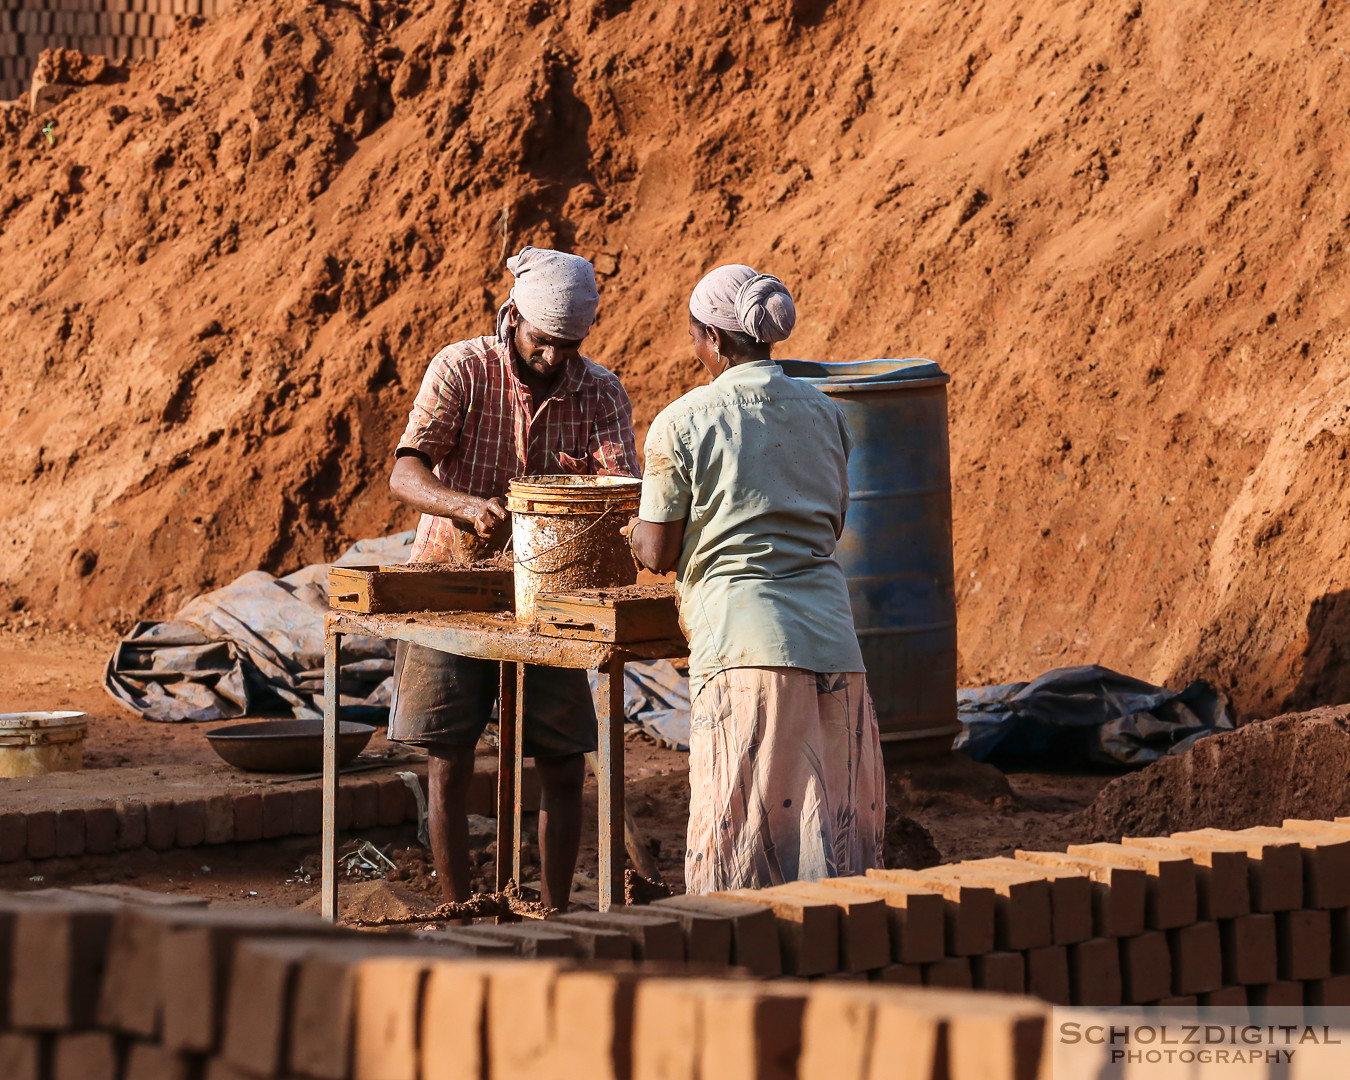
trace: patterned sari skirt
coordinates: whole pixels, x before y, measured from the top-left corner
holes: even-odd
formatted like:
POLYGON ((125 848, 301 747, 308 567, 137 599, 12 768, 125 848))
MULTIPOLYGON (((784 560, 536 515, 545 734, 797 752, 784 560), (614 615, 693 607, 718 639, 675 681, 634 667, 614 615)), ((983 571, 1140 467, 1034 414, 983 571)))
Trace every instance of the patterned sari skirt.
POLYGON ((884 774, 876 716, 863 673, 819 673, 793 668, 732 668, 718 673, 703 686, 691 708, 690 763, 691 802, 685 870, 686 890, 693 894, 861 873, 880 864, 885 814, 884 774))

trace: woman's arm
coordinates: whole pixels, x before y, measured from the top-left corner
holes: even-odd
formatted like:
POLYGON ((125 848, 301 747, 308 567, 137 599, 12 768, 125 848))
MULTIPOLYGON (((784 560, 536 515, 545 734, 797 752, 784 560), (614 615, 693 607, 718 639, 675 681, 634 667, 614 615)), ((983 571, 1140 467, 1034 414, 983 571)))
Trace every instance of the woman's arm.
POLYGON ((685 528, 685 520, 656 523, 634 517, 624 531, 628 537, 633 555, 642 566, 655 573, 665 573, 675 568, 680 556, 685 528))

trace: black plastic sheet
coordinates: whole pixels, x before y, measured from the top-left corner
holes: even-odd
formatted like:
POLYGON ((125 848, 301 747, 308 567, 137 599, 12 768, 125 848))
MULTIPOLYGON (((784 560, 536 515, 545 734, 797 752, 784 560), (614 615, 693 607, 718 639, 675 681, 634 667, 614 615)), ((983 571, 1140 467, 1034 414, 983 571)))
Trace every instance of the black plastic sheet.
POLYGON ((1177 692, 1093 664, 1053 669, 1030 682, 958 690, 958 715, 963 727, 953 746, 978 760, 992 763, 1027 762, 1056 767, 1071 767, 1091 763, 1141 767, 1169 754, 1184 753, 1200 738, 1234 728, 1226 697, 1200 679, 1177 692))
MULTIPOLYGON (((327 564, 315 564, 279 579, 263 571, 250 571, 224 587, 191 600, 168 622, 141 622, 117 646, 105 672, 105 687, 121 704, 157 722, 204 721, 267 713, 313 719, 322 716, 324 617, 328 609, 327 564)), ((346 719, 384 720, 392 691, 393 646, 380 638, 345 636, 339 690, 346 719)), ((337 560, 337 564, 388 565, 406 561, 414 533, 407 532, 384 538, 357 542, 337 560)))

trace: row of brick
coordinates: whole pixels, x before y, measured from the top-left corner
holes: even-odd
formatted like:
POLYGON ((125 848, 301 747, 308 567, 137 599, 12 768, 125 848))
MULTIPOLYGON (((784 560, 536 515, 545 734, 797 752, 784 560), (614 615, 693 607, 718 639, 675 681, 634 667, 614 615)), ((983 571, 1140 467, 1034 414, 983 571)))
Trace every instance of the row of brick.
MULTIPOLYGON (((999 1080, 1047 1076, 1053 1036, 1046 1005, 1025 997, 825 980, 755 980, 734 972, 715 979, 706 964, 604 959, 605 948, 592 944, 585 959, 545 955, 546 934, 584 941, 587 921, 454 928, 419 937, 358 934, 295 913, 210 909, 198 903, 143 894, 130 904, 99 894, 53 891, 0 897, 0 971, 8 992, 0 1006, 0 1075, 17 1080, 230 1080, 291 1077, 313 1080, 436 1080, 589 1077, 611 1080, 872 1080, 898 1075, 999 1080), (530 937, 536 942, 530 959, 511 958, 530 937)), ((752 953, 763 946, 766 908, 743 900, 699 901, 685 897, 657 905, 643 933, 631 921, 622 936, 658 951, 658 924, 704 920, 698 938, 709 939, 718 920, 726 948, 752 953)), ((1345 1046, 1302 1047, 1281 1074, 1299 1080, 1343 1074, 1350 1062, 1345 1046)), ((1056 1059, 1056 1080, 1101 1076, 1109 1048, 1079 1045, 1072 1060, 1056 1059)), ((616 931, 593 913, 588 917, 597 942, 616 931)), ((1088 1012, 1057 1018, 1091 1020, 1088 1012)), ((1186 1075, 1209 1075, 1197 1064, 1186 1075)))
MULTIPOLYGON (((317 781, 237 790, 194 793, 186 797, 130 799, 108 804, 0 812, 0 863, 108 854, 142 848, 160 851, 210 844, 245 843, 297 835, 319 835, 322 825, 322 793, 317 781)), ((345 778, 339 788, 336 823, 340 833, 395 826, 418 819, 417 797, 399 776, 388 773, 345 778)), ((469 812, 491 817, 496 814, 496 769, 478 769, 470 785, 469 812)), ((537 773, 529 766, 524 771, 523 799, 528 807, 538 805, 537 773)), ((425 776, 418 777, 425 792, 425 776)))
MULTIPOLYGON (((1168 928, 1148 928, 1147 890, 1130 889, 1131 876, 1112 870, 1103 907, 1128 935, 1102 936, 1103 923, 1072 930, 1073 892, 1058 889, 1044 906, 1036 904, 1036 884, 1081 882, 1084 878, 1066 873, 1047 879, 971 862, 915 875, 902 871, 876 871, 870 876, 698 897, 684 896, 607 913, 579 912, 540 924, 445 931, 457 942, 506 938, 514 950, 528 956, 737 966, 756 976, 831 977, 1033 993, 1055 1003, 1107 1005, 1195 999, 1207 1003, 1342 1003, 1350 978, 1350 909, 1299 908, 1207 919, 1168 928), (1039 908, 1061 924, 1066 942, 1013 949, 1011 913, 1039 908), (946 956, 943 941, 990 945, 989 951, 946 956), (1141 910, 1121 916, 1124 894, 1141 910), (994 870, 1008 876, 1000 886, 988 884, 994 870), (1070 897, 1068 905, 1055 902, 1059 892, 1070 897)), ((390 822, 406 809, 400 790, 387 779, 361 786, 374 790, 370 811, 390 822)))
POLYGON ((153 15, 189 15, 212 16, 224 13, 234 7, 237 0, 0 0, 0 13, 71 14, 92 14, 142 12, 153 15))
POLYGON ((445 930, 427 938, 354 934, 297 914, 216 910, 182 903, 124 904, 103 896, 54 890, 0 898, 0 956, 6 956, 8 994, 0 1039, 0 1074, 20 1080, 117 1080, 304 1076, 316 1080, 435 1080, 452 1077, 566 1077, 695 1079, 865 1077, 865 1060, 930 1059, 925 1074, 963 1078, 1034 1075, 1041 1060, 1046 1008, 1032 1001, 886 987, 708 977, 677 965, 584 963, 560 958, 510 959, 512 936, 528 925, 445 930), (926 1025, 927 1041, 913 1038, 926 1025))
POLYGON ((4 28, 14 34, 42 39, 55 38, 63 40, 108 37, 166 37, 173 31, 176 16, 152 14, 144 11, 115 13, 111 12, 88 13, 20 11, 11 14, 9 26, 4 28))
POLYGON ((776 919, 781 957, 739 962, 764 975, 777 962, 785 973, 808 977, 834 974, 924 985, 1031 993, 1052 1003, 1100 1006, 1161 1003, 1350 1004, 1350 823, 1288 822, 1282 827, 1225 832, 1210 830, 1164 838, 1127 838, 1123 843, 1073 846, 1066 852, 1017 852, 1017 857, 977 860, 919 871, 875 870, 864 876, 715 895, 767 907, 776 919))
MULTIPOLYGON (((755 975, 835 976, 944 987, 1030 993, 1056 1004, 1103 1006, 1171 1001, 1350 1004, 1350 824, 1291 821, 1281 828, 1191 834, 1073 847, 1066 853, 1018 852, 1017 858, 980 860, 917 871, 877 870, 866 876, 670 900, 651 908, 569 916, 557 923, 518 930, 530 955, 592 956, 597 941, 607 941, 597 958, 666 960, 742 966, 755 975), (566 924, 598 919, 612 931, 580 947, 566 924), (679 941, 671 938, 673 908, 678 908, 679 941)), ((268 790, 0 815, 0 860, 103 854, 144 846, 157 850, 319 833, 320 788, 295 785, 268 790)), ((397 825, 416 816, 416 797, 397 776, 353 778, 340 787, 338 827, 345 830, 397 825)), ((494 773, 477 773, 473 812, 492 813, 494 773)))
POLYGON ((130 59, 152 58, 157 55, 160 45, 159 38, 152 36, 105 36, 91 37, 48 35, 28 35, 18 39, 17 51, 6 59, 12 62, 9 70, 26 72, 30 78, 42 53, 50 49, 73 49, 88 55, 106 56, 115 61, 130 59))

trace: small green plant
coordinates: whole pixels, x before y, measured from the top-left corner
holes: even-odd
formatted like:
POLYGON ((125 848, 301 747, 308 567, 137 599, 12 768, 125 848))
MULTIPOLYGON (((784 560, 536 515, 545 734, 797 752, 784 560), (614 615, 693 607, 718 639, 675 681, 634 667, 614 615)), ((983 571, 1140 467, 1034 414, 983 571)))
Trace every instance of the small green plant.
POLYGON ((41 132, 48 142, 49 147, 54 147, 56 142, 55 129, 55 122, 52 120, 48 120, 43 127, 41 132))

